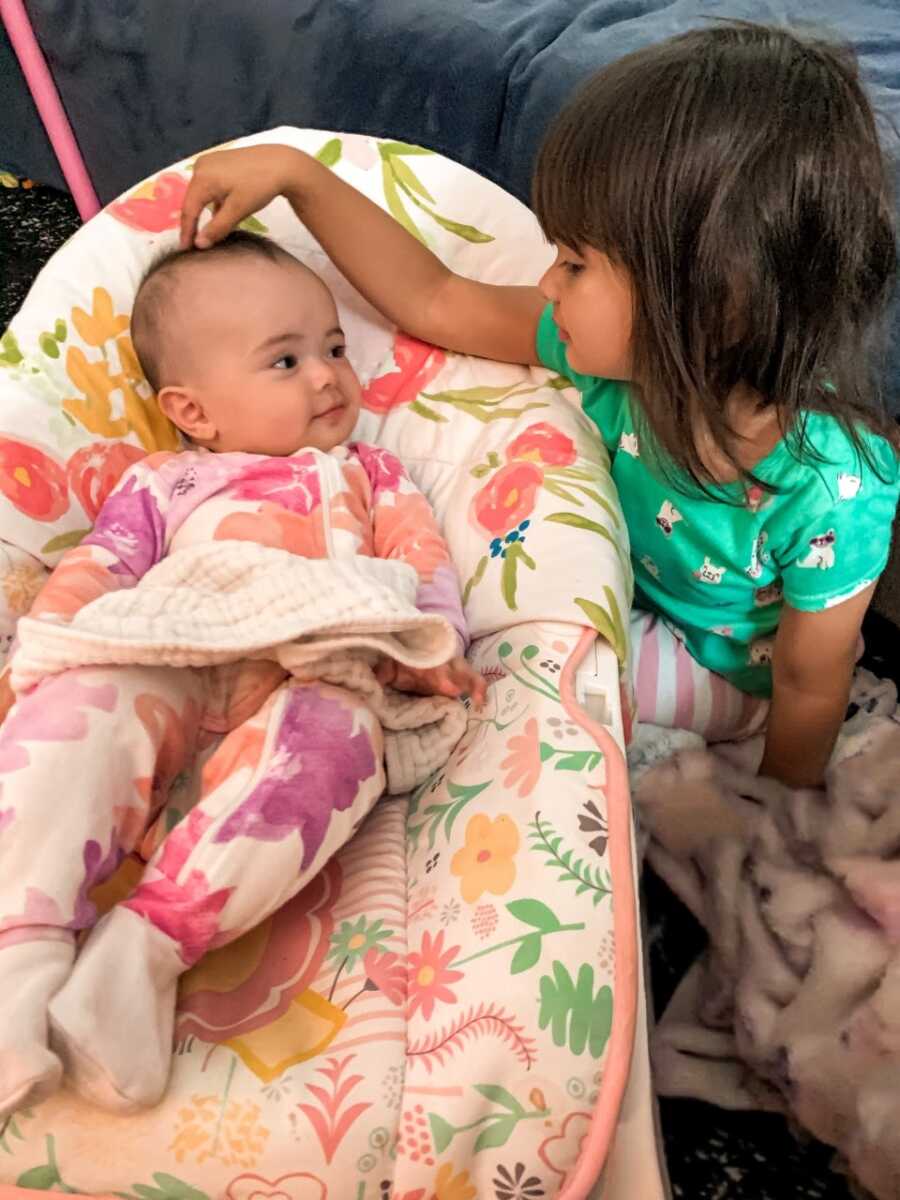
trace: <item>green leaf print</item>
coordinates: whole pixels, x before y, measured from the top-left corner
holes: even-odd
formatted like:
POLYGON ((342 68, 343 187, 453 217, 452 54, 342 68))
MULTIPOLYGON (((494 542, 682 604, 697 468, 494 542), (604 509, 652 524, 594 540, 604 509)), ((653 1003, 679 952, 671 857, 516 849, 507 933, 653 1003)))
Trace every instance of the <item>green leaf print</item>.
POLYGON ((464 605, 468 603, 472 591, 481 581, 484 576, 489 560, 488 556, 484 555, 479 561, 473 574, 466 584, 464 589, 462 598, 464 605))
POLYGON ((543 976, 540 982, 540 1002, 539 1027, 543 1030, 550 1024, 553 1042, 559 1047, 567 1045, 573 1054, 581 1055, 587 1047, 593 1058, 599 1058, 607 1043, 612 1025, 613 998, 611 989, 605 984, 594 993, 594 970, 589 964, 583 964, 579 971, 577 981, 573 981, 566 968, 560 961, 553 963, 553 977, 543 976))
POLYGON ((57 342, 50 333, 44 332, 39 335, 38 343, 43 353, 49 357, 55 359, 59 359, 59 348, 57 342))
POLYGON ((25 1141, 25 1136, 19 1127, 19 1122, 26 1119, 32 1119, 35 1113, 30 1109, 22 1109, 9 1117, 0 1124, 0 1149, 10 1155, 14 1152, 8 1142, 7 1138, 15 1138, 21 1141, 25 1141))
POLYGON ((340 138, 333 138, 326 142, 315 155, 316 159, 325 166, 331 168, 335 166, 341 158, 342 150, 342 142, 340 138))
POLYGON ((447 789, 451 801, 431 804, 422 811, 423 820, 414 826, 408 819, 407 835, 410 845, 417 849, 421 834, 427 829, 429 849, 433 849, 439 834, 443 831, 443 836, 449 842, 455 822, 465 807, 488 787, 492 781, 479 784, 466 786, 448 782, 447 789))
POLYGON ((427 209, 424 205, 420 205, 439 225, 462 239, 472 243, 489 243, 495 240, 494 236, 485 233, 470 225, 457 222, 445 217, 434 211, 427 209))
POLYGON ((54 326, 53 335, 58 342, 66 341, 67 336, 67 327, 66 322, 62 319, 57 319, 54 326))
POLYGON ((511 1093, 501 1086, 490 1084, 474 1085, 474 1090, 493 1103, 498 1104, 515 1114, 524 1114, 525 1110, 519 1102, 511 1093))
POLYGON ((391 157, 398 156, 424 156, 433 155, 433 151, 419 146, 399 141, 391 141, 380 144, 379 150, 382 155, 391 157))
POLYGON ((500 1111, 491 1112, 466 1125, 456 1127, 435 1113, 429 1113, 429 1122, 436 1153, 442 1154, 457 1136, 485 1125, 474 1142, 473 1153, 479 1153, 484 1149, 498 1148, 506 1144, 522 1121, 542 1120, 550 1116, 550 1110, 543 1106, 528 1110, 513 1096, 502 1087, 480 1084, 473 1087, 483 1097, 500 1106, 500 1111))
POLYGON ((424 237, 410 217, 402 202, 397 182, 388 159, 383 158, 382 169, 383 188, 386 202, 389 210, 396 220, 417 240, 424 244, 424 237))
POLYGON ((421 182, 407 163, 400 156, 394 156, 391 163, 392 169, 398 182, 408 191, 413 192, 429 202, 434 203, 434 199, 421 182))
POLYGON ((135 1197, 141 1200, 210 1200, 208 1195, 175 1177, 165 1173, 159 1172, 152 1175, 157 1187, 138 1184, 132 1184, 132 1194, 125 1194, 131 1200, 135 1197))
POLYGON ((266 234, 269 228, 255 216, 251 215, 239 223, 238 228, 245 231, 256 234, 266 234))
POLYGON ((541 946, 541 934, 535 933, 524 938, 514 956, 510 965, 510 974, 515 975, 525 972, 535 965, 540 958, 541 946))
POLYGON ((15 366, 22 362, 23 357, 16 338, 14 334, 11 330, 7 330, 0 340, 0 361, 8 366, 15 366))
POLYGON ((62 1178, 57 1165, 55 1151, 55 1140, 53 1135, 47 1134, 46 1139, 46 1147, 47 1163, 30 1169, 16 1179, 17 1186, 34 1190, 58 1190, 63 1192, 70 1193, 76 1190, 66 1185, 62 1178))
POLYGON ((446 423, 448 419, 446 416, 435 412, 416 399, 410 403, 409 410, 417 415, 437 423, 446 423))
POLYGON ((627 652, 627 638, 613 590, 605 584, 604 589, 607 600, 610 604, 610 613, 595 603, 586 599, 576 597, 575 602, 584 612, 590 623, 610 645, 619 660, 624 662, 627 652))
POLYGON ((451 1124, 436 1114, 430 1114, 429 1120, 435 1149, 438 1154, 442 1154, 450 1145, 457 1131, 451 1124))
POLYGON ((503 1147, 515 1130, 518 1122, 515 1116, 504 1117, 493 1122, 479 1134, 474 1145, 474 1152, 477 1153, 485 1149, 503 1147))
POLYGON ((515 918, 526 924, 533 926, 544 933, 557 932, 562 928, 561 922, 547 905, 536 899, 523 899, 509 903, 506 908, 515 918))
POLYGON ((41 552, 48 554, 63 551, 77 545, 90 533, 90 529, 86 528, 61 534, 51 539, 42 547, 41 552))
POLYGON ((501 579, 501 592, 508 608, 515 612, 517 608, 517 587, 518 581, 517 574, 519 561, 523 562, 525 566, 533 571, 537 568, 534 560, 524 549, 521 542, 511 542, 505 549, 505 554, 502 560, 501 579))
POLYGON ((564 840, 538 812, 530 825, 531 831, 529 835, 533 850, 546 856, 546 866, 561 870, 558 881, 575 883, 578 895, 590 892, 595 906, 612 893, 611 882, 608 874, 580 859, 575 859, 575 850, 571 848, 563 849, 564 840))

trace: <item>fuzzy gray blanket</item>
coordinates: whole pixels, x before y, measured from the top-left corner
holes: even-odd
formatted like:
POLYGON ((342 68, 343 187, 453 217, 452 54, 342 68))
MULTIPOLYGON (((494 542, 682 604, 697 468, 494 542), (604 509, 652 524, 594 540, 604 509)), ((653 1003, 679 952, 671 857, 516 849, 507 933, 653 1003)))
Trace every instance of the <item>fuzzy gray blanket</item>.
POLYGON ((630 753, 635 798, 649 862, 709 932, 709 948, 684 979, 655 1031, 654 1074, 660 1094, 696 1097, 730 1108, 758 1108, 782 1111, 820 1139, 836 1147, 852 1176, 879 1200, 900 1200, 900 715, 895 687, 860 671, 852 696, 859 711, 846 723, 829 770, 825 792, 792 791, 754 775, 761 751, 760 741, 707 750, 695 735, 642 728, 630 753))

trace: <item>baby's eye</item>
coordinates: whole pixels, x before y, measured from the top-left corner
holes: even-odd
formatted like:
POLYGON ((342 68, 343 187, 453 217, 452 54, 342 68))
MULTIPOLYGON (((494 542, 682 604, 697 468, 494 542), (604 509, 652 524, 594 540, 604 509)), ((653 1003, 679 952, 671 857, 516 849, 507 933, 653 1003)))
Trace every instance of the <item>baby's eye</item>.
POLYGON ((337 344, 330 349, 329 354, 336 359, 343 359, 346 355, 346 345, 342 344, 337 344))
POLYGON ((272 364, 274 368, 285 370, 290 370, 297 366, 298 361, 296 356, 292 354, 287 354, 282 356, 272 364))
POLYGON ((584 268, 584 264, 572 261, 573 260, 562 260, 560 265, 565 272, 573 276, 578 275, 584 268))

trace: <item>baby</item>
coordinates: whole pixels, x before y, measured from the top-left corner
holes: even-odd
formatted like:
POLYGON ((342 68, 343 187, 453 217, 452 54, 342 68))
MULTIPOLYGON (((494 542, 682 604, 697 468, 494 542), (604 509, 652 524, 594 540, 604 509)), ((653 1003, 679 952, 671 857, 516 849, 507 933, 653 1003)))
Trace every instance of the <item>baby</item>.
MULTIPOLYGON (((66 1070, 78 1090, 100 1105, 122 1109, 158 1101, 168 1078, 177 979, 209 949, 236 939, 297 893, 324 864, 384 790, 384 728, 365 698, 351 689, 289 675, 279 660, 253 657, 200 666, 146 665, 87 666, 61 671, 23 689, 0 734, 0 1118, 51 1093, 66 1070), (216 734, 226 735, 203 766, 199 803, 156 847, 147 835, 173 781, 216 734), (137 890, 99 922, 75 960, 75 936, 98 920, 91 894, 129 853, 142 846, 154 852, 137 890)), ((358 417, 362 389, 349 360, 333 297, 318 276, 272 242, 236 233, 211 250, 171 253, 153 267, 138 290, 131 324, 135 349, 163 410, 194 445, 190 451, 154 454, 130 468, 102 508, 91 534, 63 559, 36 600, 25 625, 65 633, 90 602, 122 595, 168 556, 221 543, 251 543, 310 560, 309 573, 333 562, 365 579, 396 574, 416 589, 413 612, 445 619, 456 632, 457 655, 426 671, 382 660, 377 679, 397 690, 483 701, 485 683, 463 659, 466 635, 458 581, 431 508, 394 456, 368 445, 347 443, 358 417)), ((431 623, 452 646, 453 632, 439 619, 431 623)), ((11 660, 14 683, 26 640, 11 660)), ((264 578, 277 589, 278 570, 264 578)))

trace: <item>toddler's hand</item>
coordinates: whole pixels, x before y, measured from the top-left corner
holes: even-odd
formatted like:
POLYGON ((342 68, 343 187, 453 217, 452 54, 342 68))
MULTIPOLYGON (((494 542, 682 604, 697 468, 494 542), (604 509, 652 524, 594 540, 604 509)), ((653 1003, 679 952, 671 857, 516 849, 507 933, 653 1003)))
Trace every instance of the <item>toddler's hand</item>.
POLYGON ((245 218, 259 210, 280 194, 289 194, 302 178, 303 164, 307 157, 301 151, 282 145, 261 145, 213 152, 202 156, 196 162, 184 202, 181 217, 181 245, 184 250, 194 245, 203 249, 222 239, 245 218), (215 210, 212 219, 198 233, 198 223, 203 211, 209 205, 215 210))
POLYGON ((381 660, 376 670, 376 676, 382 685, 390 686, 399 691, 425 695, 439 695, 457 698, 465 694, 469 696, 475 708, 480 709, 485 702, 487 686, 483 677, 471 667, 465 658, 458 656, 439 667, 427 669, 410 668, 389 659, 381 660))

